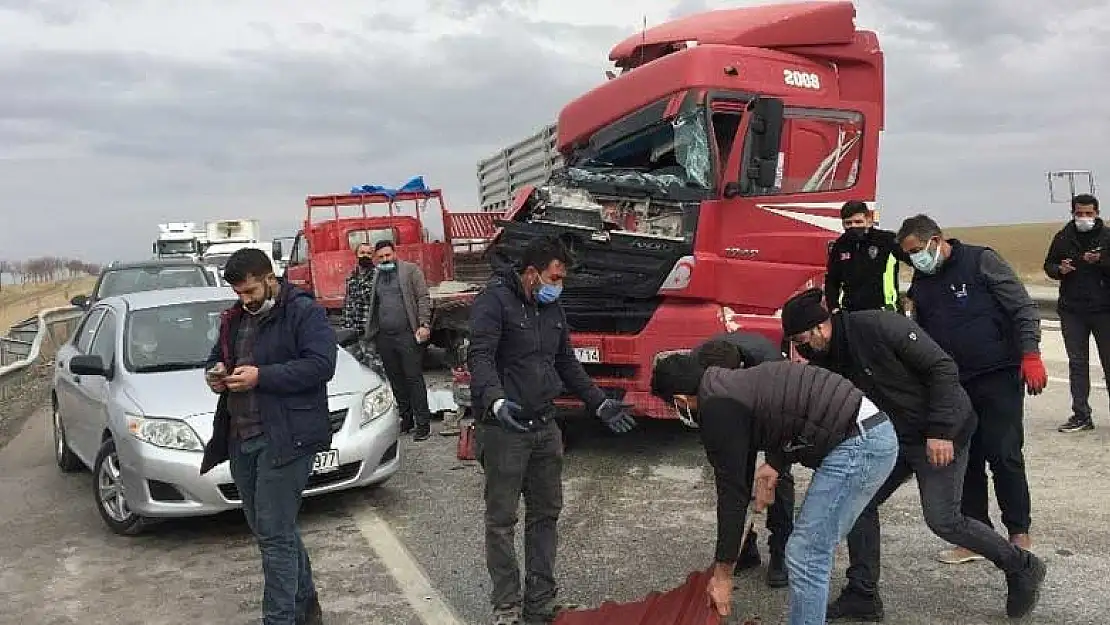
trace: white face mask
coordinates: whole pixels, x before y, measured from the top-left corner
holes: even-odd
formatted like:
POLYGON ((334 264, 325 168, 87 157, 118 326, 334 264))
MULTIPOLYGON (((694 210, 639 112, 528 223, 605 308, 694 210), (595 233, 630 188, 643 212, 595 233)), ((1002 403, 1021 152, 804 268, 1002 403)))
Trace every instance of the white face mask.
POLYGON ((688 427, 695 429, 699 428, 699 425, 693 416, 693 412, 688 402, 684 402, 680 403, 678 398, 676 397, 672 400, 677 414, 681 422, 688 427))
POLYGON ((1083 232, 1089 232, 1095 227, 1096 219, 1094 218, 1075 218, 1074 222, 1078 231, 1083 232))

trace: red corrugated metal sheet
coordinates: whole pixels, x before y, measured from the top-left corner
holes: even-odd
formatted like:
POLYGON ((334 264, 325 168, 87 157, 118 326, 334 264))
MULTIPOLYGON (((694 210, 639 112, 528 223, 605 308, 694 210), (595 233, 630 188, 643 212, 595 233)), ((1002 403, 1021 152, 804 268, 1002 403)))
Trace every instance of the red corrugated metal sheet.
POLYGON ((665 593, 654 592, 637 602, 622 604, 608 602, 595 609, 561 613, 552 625, 720 625, 722 619, 709 605, 706 593, 709 571, 691 573, 684 585, 665 593))
POLYGON ((492 237, 495 231, 494 219, 499 219, 502 215, 498 212, 481 212, 479 213, 449 213, 450 223, 450 235, 453 240, 464 239, 484 239, 492 237))

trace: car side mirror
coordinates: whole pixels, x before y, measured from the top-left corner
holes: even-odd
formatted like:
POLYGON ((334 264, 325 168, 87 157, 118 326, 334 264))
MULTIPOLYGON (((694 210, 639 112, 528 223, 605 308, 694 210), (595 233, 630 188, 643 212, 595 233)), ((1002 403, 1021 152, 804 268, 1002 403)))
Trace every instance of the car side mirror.
POLYGON ((88 296, 84 295, 77 295, 70 299, 70 304, 76 307, 83 309, 87 309, 89 304, 89 300, 88 296))
POLYGON ((74 356, 70 359, 68 364, 70 372, 76 375, 98 376, 108 378, 110 373, 107 367, 99 355, 86 354, 74 356))
POLYGON ((358 334, 355 330, 347 328, 336 329, 335 331, 338 344, 344 348, 354 345, 358 339, 358 334))
POLYGON ((271 254, 274 260, 279 261, 283 260, 283 252, 282 245, 280 241, 276 240, 272 242, 272 252, 271 254))

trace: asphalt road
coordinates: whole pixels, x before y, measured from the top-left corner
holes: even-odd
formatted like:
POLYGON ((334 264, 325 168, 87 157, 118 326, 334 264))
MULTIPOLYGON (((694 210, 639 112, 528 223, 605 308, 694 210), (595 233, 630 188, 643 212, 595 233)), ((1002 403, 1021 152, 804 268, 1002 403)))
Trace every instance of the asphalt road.
MULTIPOLYGON (((239 514, 165 523, 139 538, 121 538, 108 533, 93 507, 90 474, 61 475, 52 461, 47 413, 37 413, 0 455, 0 624, 246 624, 257 618, 261 583, 257 551, 239 514)), ((399 475, 379 489, 311 499, 301 517, 329 624, 449 625, 486 623, 489 583, 483 564, 480 471, 455 459, 455 438, 435 437, 421 444, 406 441, 407 465, 399 475)), ((565 598, 593 606, 606 599, 625 601, 681 584, 689 571, 706 566, 712 553, 714 522, 712 482, 696 437, 675 424, 648 424, 621 439, 581 426, 567 457, 559 572, 565 598)), ((1027 458, 1034 500, 1036 550, 1049 560, 1050 572, 1041 606, 1029 622, 1076 625, 1110 622, 1110 595, 1102 590, 1110 574, 1110 461, 1110 430, 1105 387, 1093 392, 1100 429, 1081 435, 1059 435, 1054 429, 1067 415, 1066 365, 1057 335, 1049 329, 1043 346, 1053 380, 1045 394, 1027 401, 1027 458)), ((907 484, 883 511, 884 568, 883 591, 890 625, 971 625, 1003 623, 1004 580, 986 562, 954 567, 934 562, 933 555, 945 545, 926 531, 914 488, 907 484)), ((760 616, 766 624, 782 622, 787 591, 764 588, 760 569, 738 580, 737 611, 743 617, 760 616)), ((846 557, 841 550, 833 587, 840 588, 846 557)), ((799 468, 800 489, 809 471, 799 468)))

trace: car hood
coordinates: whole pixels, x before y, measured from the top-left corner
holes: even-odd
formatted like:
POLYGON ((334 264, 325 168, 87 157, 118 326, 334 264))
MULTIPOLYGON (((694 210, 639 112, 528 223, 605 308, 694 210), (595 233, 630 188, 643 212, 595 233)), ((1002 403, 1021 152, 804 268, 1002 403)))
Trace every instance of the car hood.
MULTIPOLYGON (((129 375, 125 393, 144 416, 186 419, 205 442, 210 438, 212 430, 212 416, 219 398, 208 387, 204 379, 203 369, 129 375)), ((362 366, 347 352, 341 349, 337 361, 335 374, 327 386, 330 410, 348 405, 343 396, 368 392, 382 384, 381 378, 370 370, 362 366)))

